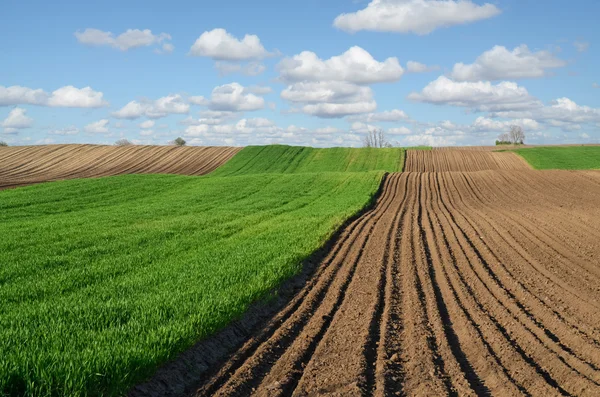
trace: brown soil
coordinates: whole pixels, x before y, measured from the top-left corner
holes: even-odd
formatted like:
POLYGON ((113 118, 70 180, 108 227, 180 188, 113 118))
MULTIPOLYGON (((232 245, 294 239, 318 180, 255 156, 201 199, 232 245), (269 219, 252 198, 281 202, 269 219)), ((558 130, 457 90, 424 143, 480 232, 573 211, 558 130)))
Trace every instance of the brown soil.
MULTIPOLYGON (((408 154, 407 167, 428 170, 388 175, 376 205, 346 228, 317 267, 314 274, 283 308, 268 320, 258 323, 242 344, 216 365, 188 369, 197 379, 194 395, 205 396, 408 395, 599 396, 600 388, 600 171, 532 171, 513 158, 441 151, 432 156, 408 154), (452 173, 429 171, 460 168, 452 173)), ((132 395, 181 395, 165 385, 179 380, 162 377, 132 390, 132 395)), ((223 346, 213 344, 207 355, 223 346)), ((189 383, 178 390, 191 390, 189 383)))
POLYGON ((107 176, 123 174, 137 174, 160 173, 192 175, 203 175, 212 171, 232 157, 241 148, 229 147, 186 147, 164 146, 128 146, 78 145, 47 145, 41 146, 0 147, 0 189, 56 180, 107 176))
POLYGON ((406 160, 404 171, 409 172, 433 172, 456 171, 510 170, 529 170, 531 168, 524 159, 512 152, 499 152, 467 150, 442 151, 434 150, 410 150, 406 152, 406 160))

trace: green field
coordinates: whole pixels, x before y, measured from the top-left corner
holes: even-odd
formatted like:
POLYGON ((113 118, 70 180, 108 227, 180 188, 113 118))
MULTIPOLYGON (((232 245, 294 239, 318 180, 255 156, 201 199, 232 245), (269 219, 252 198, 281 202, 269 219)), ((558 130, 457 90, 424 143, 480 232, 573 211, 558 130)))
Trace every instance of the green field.
POLYGON ((403 163, 403 150, 399 148, 387 148, 383 149, 367 148, 332 148, 322 149, 307 147, 276 145, 268 146, 250 146, 245 148, 231 160, 215 171, 212 175, 221 176, 262 173, 296 173, 319 172, 349 172, 382 171, 392 172, 401 171, 403 163))
POLYGON ((600 146, 570 146, 566 147, 550 147, 528 148, 513 150, 520 155, 535 169, 543 170, 548 169, 579 170, 600 169, 600 146))
POLYGON ((288 173, 302 170, 380 169, 399 170, 401 162, 386 151, 367 151, 373 165, 369 168, 362 152, 338 152, 344 164, 336 165, 334 159, 314 153, 300 161, 283 154, 290 149, 281 146, 270 149, 248 148, 232 159, 225 173, 239 175, 200 177, 157 175, 136 175, 55 182, 0 192, 0 390, 1 395, 122 395, 129 387, 152 374, 159 365, 228 324, 281 283, 299 271, 303 260, 323 245, 338 227, 368 204, 379 187, 383 171, 352 172, 288 173), (275 167, 287 173, 276 173, 275 167))

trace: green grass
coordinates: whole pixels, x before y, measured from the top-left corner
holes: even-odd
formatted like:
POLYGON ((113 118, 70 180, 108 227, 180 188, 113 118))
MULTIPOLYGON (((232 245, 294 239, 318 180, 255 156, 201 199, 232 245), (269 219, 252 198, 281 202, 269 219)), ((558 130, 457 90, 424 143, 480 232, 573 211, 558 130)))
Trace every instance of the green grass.
POLYGON ((319 172, 354 172, 377 171, 397 172, 402 170, 403 160, 403 149, 395 148, 376 149, 372 148, 335 148, 321 149, 317 148, 277 145, 268 146, 250 146, 245 148, 232 159, 215 171, 212 175, 219 176, 265 173, 296 173, 319 172))
POLYGON ((166 175, 136 175, 55 182, 0 192, 0 389, 0 395, 123 395, 131 386, 151 375, 160 365, 238 318, 252 303, 264 298, 282 282, 300 271, 302 262, 327 241, 337 228, 371 202, 385 170, 399 170, 401 151, 310 150, 280 146, 244 149, 217 174, 239 174, 232 176, 189 177, 166 175), (307 172, 317 170, 365 170, 382 169, 374 172, 307 172), (309 155, 294 155, 288 155, 291 150, 309 155))
POLYGON ((550 147, 528 148, 513 150, 523 157, 533 168, 542 170, 547 169, 579 170, 596 169, 600 169, 600 146, 570 146, 566 147, 550 147))
POLYGON ((414 146, 410 147, 406 147, 405 150, 432 150, 432 147, 430 146, 414 146))

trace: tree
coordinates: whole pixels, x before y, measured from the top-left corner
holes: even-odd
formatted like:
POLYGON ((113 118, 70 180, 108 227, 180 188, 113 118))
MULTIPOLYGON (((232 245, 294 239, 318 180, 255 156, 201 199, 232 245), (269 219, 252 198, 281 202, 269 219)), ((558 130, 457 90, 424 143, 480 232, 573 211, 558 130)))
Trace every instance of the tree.
POLYGON ((0 141, 0 147, 5 147, 9 145, 4 141, 0 141))
POLYGON ((510 128, 510 132, 508 133, 509 137, 509 141, 513 144, 523 144, 525 139, 525 134, 522 127, 516 125, 512 125, 510 128))
POLYGON ((509 132, 500 134, 497 141, 496 140, 496 145, 511 145, 523 144, 525 139, 525 134, 522 127, 516 125, 512 125, 509 132))
POLYGON ((385 134, 382 128, 377 130, 370 130, 365 137, 363 141, 363 147, 383 148, 387 148, 392 147, 391 143, 387 141, 385 134))
POLYGON ((132 143, 126 139, 120 139, 115 142, 116 147, 117 146, 127 146, 132 145, 132 143))
POLYGON ((186 141, 183 138, 179 137, 170 143, 177 146, 184 146, 186 145, 186 141))

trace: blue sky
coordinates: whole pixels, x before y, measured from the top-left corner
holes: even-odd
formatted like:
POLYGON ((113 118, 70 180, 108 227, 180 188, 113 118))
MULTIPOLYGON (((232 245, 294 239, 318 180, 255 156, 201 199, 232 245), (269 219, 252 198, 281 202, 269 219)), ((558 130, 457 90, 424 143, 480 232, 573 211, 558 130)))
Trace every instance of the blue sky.
POLYGON ((1 4, 3 19, 0 30, 0 139, 11 144, 72 143, 112 143, 123 137, 136 143, 164 144, 180 135, 195 145, 235 145, 279 143, 325 146, 359 146, 366 131, 382 127, 390 141, 403 145, 464 145, 493 144, 495 137, 514 123, 523 127, 531 144, 600 142, 600 61, 598 49, 600 2, 588 0, 560 1, 507 0, 489 1, 384 0, 222 1, 213 3, 186 1, 59 1, 5 0, 1 4))

